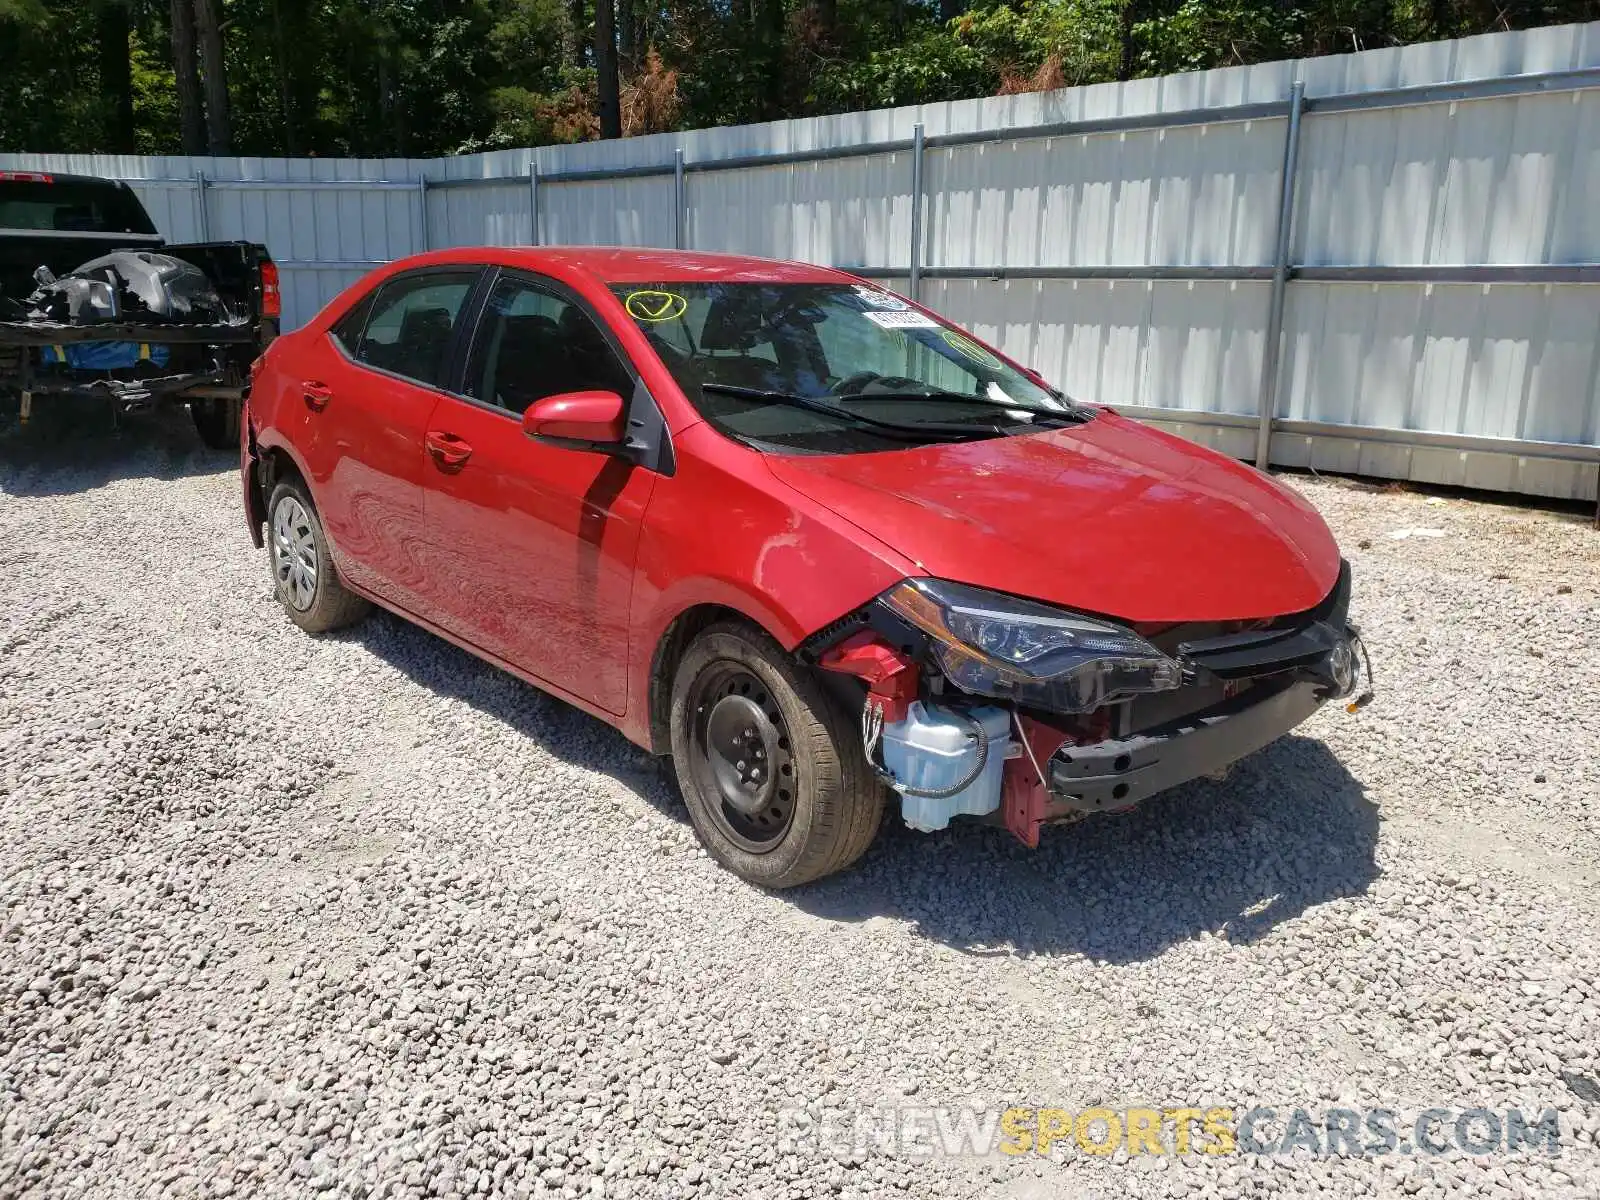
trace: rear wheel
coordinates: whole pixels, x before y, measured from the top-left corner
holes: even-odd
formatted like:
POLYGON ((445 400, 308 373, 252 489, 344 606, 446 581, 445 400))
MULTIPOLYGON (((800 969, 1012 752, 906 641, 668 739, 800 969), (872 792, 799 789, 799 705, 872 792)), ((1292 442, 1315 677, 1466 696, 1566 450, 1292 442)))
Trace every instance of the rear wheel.
POLYGON ((267 545, 276 596, 292 622, 309 633, 323 633, 351 624, 367 614, 370 604, 345 588, 332 561, 325 536, 311 498, 299 479, 286 479, 275 486, 268 501, 267 545))
POLYGON ((866 762, 854 720, 766 634, 742 624, 724 623, 707 628, 688 648, 675 675, 671 713, 671 738, 675 770, 697 834, 711 856, 749 882, 772 888, 794 887, 846 868, 865 852, 877 832, 883 808, 883 789, 866 762))
POLYGON ((238 449, 240 444, 241 403, 238 399, 219 398, 197 398, 189 402, 192 419, 202 442, 209 448, 219 450, 238 449))

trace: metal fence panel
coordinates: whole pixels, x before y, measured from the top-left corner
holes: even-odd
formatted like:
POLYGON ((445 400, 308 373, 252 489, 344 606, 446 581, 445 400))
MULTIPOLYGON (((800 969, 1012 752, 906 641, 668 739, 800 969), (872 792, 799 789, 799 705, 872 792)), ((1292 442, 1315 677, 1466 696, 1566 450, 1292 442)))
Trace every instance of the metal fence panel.
POLYGON ((674 215, 672 180, 657 178, 569 184, 542 189, 541 216, 546 244, 582 244, 628 246, 672 246, 674 242, 674 215))
POLYGON ((1269 121, 999 142, 932 153, 928 164, 929 228, 928 262, 950 266, 1005 265, 1059 265, 1255 264, 1270 263, 1283 121, 1269 121))
POLYGON ((1590 200, 1600 179, 1600 91, 1575 91, 1562 94, 1514 97, 1399 109, 1335 114, 1307 121, 1297 217, 1297 261, 1321 264, 1510 264, 1593 261, 1600 256, 1600 212, 1590 200))
POLYGON ((911 238, 911 155, 905 152, 864 158, 691 175, 686 182, 688 244, 693 247, 843 265, 876 266, 905 263, 911 238))
POLYGON ((1288 384, 1284 417, 1297 420, 1568 443, 1594 443, 1600 430, 1600 407, 1596 387, 1600 361, 1600 299, 1593 286, 1461 285, 1407 286, 1301 283, 1291 290, 1284 356, 1288 384))
POLYGON ((1254 414, 1264 326, 1265 285, 1249 282, 1058 280, 930 280, 924 287, 925 301, 1080 398, 1116 397, 1115 404, 1204 413, 1254 414))

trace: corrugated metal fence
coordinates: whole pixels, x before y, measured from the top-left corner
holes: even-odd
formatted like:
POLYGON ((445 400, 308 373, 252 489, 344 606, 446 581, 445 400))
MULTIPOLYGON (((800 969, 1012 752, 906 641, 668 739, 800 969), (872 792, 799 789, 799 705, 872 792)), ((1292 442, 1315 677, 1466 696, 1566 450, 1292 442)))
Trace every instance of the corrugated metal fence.
POLYGON ((129 179, 169 239, 244 238, 266 242, 284 269, 288 322, 298 323, 373 264, 426 248, 465 244, 580 243, 686 246, 832 263, 887 280, 985 336, 1082 397, 1095 399, 1255 460, 1575 498, 1597 496, 1600 426, 1600 23, 1058 91, 600 143, 416 161, 0 155, 0 166, 96 173, 129 179))

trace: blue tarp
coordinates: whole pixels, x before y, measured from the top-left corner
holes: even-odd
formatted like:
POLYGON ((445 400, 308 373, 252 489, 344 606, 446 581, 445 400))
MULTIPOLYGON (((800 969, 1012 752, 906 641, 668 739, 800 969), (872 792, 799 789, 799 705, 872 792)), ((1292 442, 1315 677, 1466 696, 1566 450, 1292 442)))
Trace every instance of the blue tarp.
POLYGON ((133 367, 143 360, 163 368, 169 360, 169 347, 162 344, 148 344, 124 341, 78 343, 62 346, 48 346, 41 348, 41 359, 46 364, 65 363, 74 369, 113 370, 133 367))

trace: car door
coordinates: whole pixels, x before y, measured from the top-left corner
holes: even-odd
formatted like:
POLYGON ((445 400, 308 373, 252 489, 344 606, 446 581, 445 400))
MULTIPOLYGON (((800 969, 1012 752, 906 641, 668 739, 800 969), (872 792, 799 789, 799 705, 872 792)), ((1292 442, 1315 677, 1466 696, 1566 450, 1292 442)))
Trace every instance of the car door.
POLYGON ((635 391, 636 375, 580 299, 554 282, 529 275, 502 273, 489 291, 464 370, 459 394, 444 397, 433 415, 427 436, 432 452, 425 495, 428 548, 442 625, 490 653, 608 712, 622 713, 627 700, 628 614, 640 524, 656 478, 653 471, 615 456, 539 443, 524 435, 520 421, 529 404, 547 396, 582 390, 612 390, 637 403, 653 403, 642 389, 635 391))
POLYGON ((424 433, 452 365, 457 324, 481 269, 454 267, 411 272, 390 278, 312 349, 301 388, 307 412, 298 442, 313 476, 312 488, 341 571, 356 586, 431 620, 420 543, 424 535, 422 485, 425 466, 424 433))

